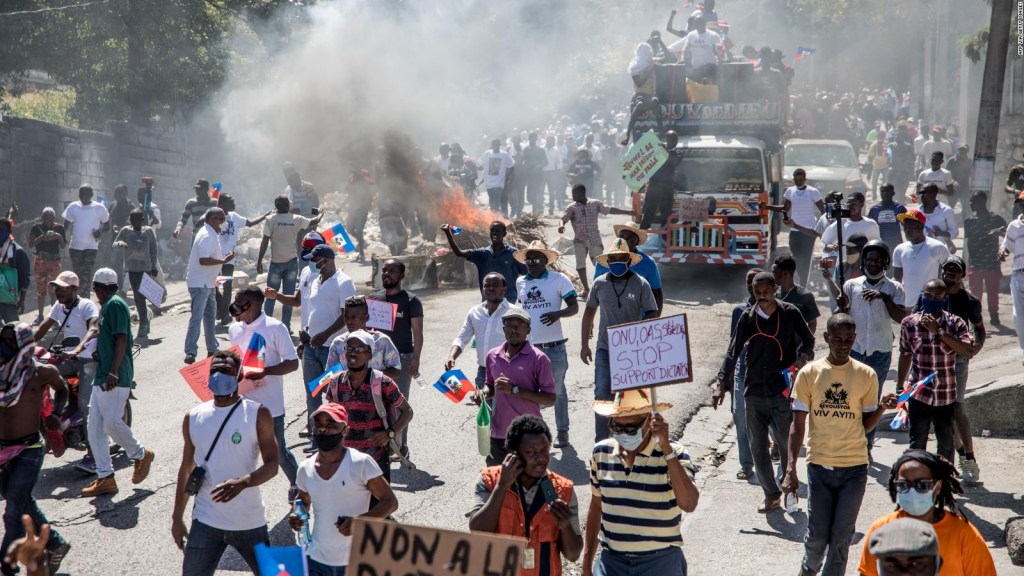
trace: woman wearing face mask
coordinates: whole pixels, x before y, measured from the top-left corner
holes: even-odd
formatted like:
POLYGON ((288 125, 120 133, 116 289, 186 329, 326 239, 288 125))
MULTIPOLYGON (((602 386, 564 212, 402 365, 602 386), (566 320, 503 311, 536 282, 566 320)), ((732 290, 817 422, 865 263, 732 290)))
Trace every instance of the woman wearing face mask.
POLYGON ((951 462, 940 456, 921 450, 909 450, 900 457, 892 468, 888 488, 890 496, 897 506, 895 511, 875 521, 864 538, 863 553, 858 570, 861 575, 877 576, 879 572, 877 558, 868 550, 874 531, 899 518, 912 518, 930 523, 938 536, 941 565, 936 576, 994 576, 996 572, 991 554, 983 538, 956 503, 955 495, 962 493, 962 487, 956 477, 957 471, 951 462))

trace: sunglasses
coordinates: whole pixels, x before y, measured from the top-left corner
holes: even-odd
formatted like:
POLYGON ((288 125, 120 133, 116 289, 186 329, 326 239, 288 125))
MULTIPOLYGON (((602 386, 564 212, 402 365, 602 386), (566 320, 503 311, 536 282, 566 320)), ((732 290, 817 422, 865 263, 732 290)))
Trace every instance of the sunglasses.
POLYGON ((541 264, 545 262, 545 258, 540 258, 537 257, 533 258, 526 258, 525 261, 528 264, 541 264))
POLYGON ((354 346, 346 345, 344 348, 345 352, 354 353, 368 353, 372 350, 370 348, 363 346, 354 346))
POLYGON ((646 424, 647 420, 645 420, 634 425, 627 425, 619 424, 613 421, 609 422, 609 427, 610 431, 616 434, 635 434, 646 424))
POLYGON ((913 481, 899 480, 894 483, 896 489, 898 493, 907 494, 912 487, 917 493, 926 493, 932 490, 935 484, 935 480, 931 479, 921 479, 913 481))

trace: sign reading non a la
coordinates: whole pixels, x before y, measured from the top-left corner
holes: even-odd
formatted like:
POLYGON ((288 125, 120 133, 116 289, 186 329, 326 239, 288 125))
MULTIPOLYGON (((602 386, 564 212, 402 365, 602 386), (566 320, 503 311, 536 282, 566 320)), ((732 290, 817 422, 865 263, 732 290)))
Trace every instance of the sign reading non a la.
POLYGON ((612 379, 611 391, 618 391, 692 381, 693 375, 688 338, 686 315, 681 314, 608 327, 609 360, 612 379))

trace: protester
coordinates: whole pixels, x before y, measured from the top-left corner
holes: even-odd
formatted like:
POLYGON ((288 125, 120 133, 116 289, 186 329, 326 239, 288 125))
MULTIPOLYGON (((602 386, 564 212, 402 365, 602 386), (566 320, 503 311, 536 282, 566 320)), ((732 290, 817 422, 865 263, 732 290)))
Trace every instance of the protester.
POLYGON ((285 411, 284 376, 298 370, 299 363, 291 337, 283 324, 263 312, 264 294, 258 287, 248 287, 238 293, 229 307, 230 314, 237 320, 229 326, 228 335, 229 343, 243 351, 243 378, 255 383, 251 391, 245 393, 244 398, 258 402, 269 410, 273 421, 274 434, 280 451, 280 466, 290 484, 288 502, 294 501, 296 492, 296 474, 298 465, 287 444, 285 437, 285 411), (251 357, 254 365, 246 363, 251 357))
POLYGON ((1001 245, 999 256, 999 261, 1004 262, 1008 256, 1013 256, 1011 263, 1012 271, 1010 286, 1013 303, 1013 310, 1014 324, 1020 349, 1024 352, 1024 214, 1019 214, 1008 224, 1001 245))
POLYGON ((717 379, 718 387, 713 396, 713 408, 717 409, 731 385, 738 356, 745 349, 746 375, 744 390, 747 430, 755 470, 765 497, 757 512, 765 514, 781 508, 782 491, 779 485, 788 462, 786 451, 781 449, 779 471, 773 471, 769 445, 769 432, 780 446, 787 446, 792 414, 789 399, 783 394, 789 389, 783 373, 791 367, 798 370, 813 358, 814 338, 799 310, 793 305, 777 299, 775 278, 771 273, 763 272, 753 278, 755 304, 741 316, 717 379))
POLYGON ((589 468, 592 496, 586 522, 583 568, 583 576, 614 576, 624 574, 656 574, 660 576, 686 576, 686 563, 682 549, 683 541, 680 530, 683 512, 692 513, 698 505, 699 491, 693 482, 697 469, 681 445, 670 441, 668 424, 661 413, 672 405, 660 402, 652 408, 649 390, 639 389, 617 393, 612 401, 594 401, 594 412, 605 418, 612 437, 598 442, 594 449, 589 468), (645 472, 641 474, 629 474, 631 470, 645 472))
POLYGON ((590 293, 586 269, 587 258, 596 265, 596 260, 601 253, 603 244, 598 225, 598 214, 618 214, 631 215, 630 211, 608 206, 599 200, 588 199, 587 194, 588 190, 586 186, 578 184, 572 187, 572 198, 574 202, 567 207, 560 221, 557 233, 564 234, 564 224, 571 221, 575 237, 573 242, 576 262, 576 268, 583 287, 583 293, 579 299, 586 301, 590 293))
POLYGON ((351 169, 346 189, 348 200, 348 214, 345 222, 346 230, 356 242, 357 255, 356 262, 365 262, 365 253, 366 243, 364 231, 376 194, 376 182, 370 175, 369 171, 365 169, 351 169))
MULTIPOLYGON (((42 422, 47 430, 59 430, 59 417, 68 402, 68 388, 55 367, 37 363, 34 357, 34 344, 31 327, 21 322, 5 324, 0 331, 0 372, 3 376, 0 380, 0 447, 6 452, 16 452, 0 466, 0 494, 6 503, 3 517, 4 529, 0 553, 7 555, 13 542, 27 534, 22 517, 27 515, 37 526, 49 523, 32 494, 40 475, 46 450, 40 435, 40 415, 43 409, 44 397, 53 392, 53 413, 42 422)), ((54 527, 45 546, 45 562, 51 573, 56 573, 71 547, 54 527)), ((0 565, 0 572, 5 576, 17 574, 14 568, 5 562, 0 565)))
POLYGON ((577 500, 572 481, 549 470, 551 434, 543 419, 532 415, 522 415, 512 421, 506 433, 506 449, 508 453, 501 464, 483 469, 475 488, 474 507, 467 513, 470 531, 492 533, 528 540, 520 572, 524 576, 557 576, 562 574, 562 557, 572 563, 578 559, 583 548, 577 500), (540 487, 548 482, 557 498, 549 502, 547 493, 540 487))
MULTIPOLYGON (((217 200, 217 206, 225 211, 226 219, 221 228, 219 237, 222 253, 234 253, 242 229, 262 223, 272 212, 265 214, 254 220, 250 220, 235 212, 236 205, 232 195, 222 192, 217 200)), ((232 299, 233 280, 235 265, 234 261, 221 265, 220 276, 224 278, 221 284, 221 291, 217 296, 217 316, 220 324, 225 325, 232 323, 232 317, 228 309, 232 299)))
MULTIPOLYGON (((93 201, 94 192, 91 185, 83 184, 79 189, 79 200, 71 203, 65 209, 62 216, 65 228, 71 236, 69 252, 73 271, 81 278, 92 278, 99 245, 98 241, 109 220, 109 213, 104 205, 93 201)), ((81 295, 87 299, 90 295, 90 286, 82 286, 81 295)))
POLYGON ((930 153, 930 168, 920 172, 918 176, 916 189, 919 194, 929 185, 935 185, 938 190, 949 196, 953 196, 955 192, 955 184, 950 172, 942 167, 945 155, 940 152, 930 153))
POLYGON ((667 161, 651 175, 644 198, 643 211, 639 228, 646 230, 650 228, 652 224, 658 224, 662 230, 666 229, 667 220, 673 213, 676 170, 682 160, 682 150, 678 149, 678 134, 670 129, 665 135, 664 147, 668 153, 667 161))
MULTIPOLYGON (((737 445, 740 470, 736 475, 737 479, 746 480, 752 477, 754 473, 754 464, 747 433, 746 424, 746 415, 744 397, 744 384, 746 369, 746 352, 744 348, 738 355, 734 371, 733 387, 731 391, 733 422, 737 438, 737 445)), ((737 326, 742 315, 752 306, 756 303, 753 290, 753 281, 757 274, 764 271, 759 268, 753 268, 747 271, 745 281, 748 297, 733 308, 730 326, 730 341, 734 338, 737 326)))
POLYGON ((480 289, 482 290, 484 277, 489 273, 494 272, 500 273, 506 279, 506 292, 505 297, 510 303, 514 303, 516 298, 515 285, 516 279, 521 275, 526 273, 526 267, 514 259, 515 248, 506 244, 504 240, 507 234, 507 228, 504 222, 495 221, 490 224, 489 231, 491 245, 487 247, 461 250, 455 242, 454 236, 449 224, 445 224, 440 227, 445 234, 452 252, 458 257, 466 259, 476 265, 480 289))
MULTIPOLYGON (((128 226, 130 214, 136 207, 128 198, 128 187, 124 184, 117 184, 114 189, 114 201, 110 204, 108 226, 112 233, 112 248, 109 254, 110 266, 117 273, 119 278, 124 278, 124 259, 123 248, 116 245, 116 239, 121 229, 128 226)), ((124 292, 119 290, 119 294, 123 296, 124 292)))
POLYGON ((955 357, 960 356, 970 359, 974 353, 974 342, 964 321, 947 310, 947 286, 941 280, 930 280, 925 284, 920 311, 908 315, 902 320, 899 346, 900 354, 897 379, 897 392, 902 393, 907 386, 913 386, 935 372, 936 376, 932 383, 923 387, 907 400, 907 410, 910 423, 910 447, 925 450, 927 446, 930 427, 934 424, 938 453, 952 462, 954 449, 954 428, 956 392, 956 376, 955 357))
POLYGON ((868 444, 865 432, 872 432, 885 410, 897 407, 896 396, 888 393, 879 403, 879 382, 872 368, 850 357, 856 339, 857 325, 851 316, 840 313, 827 319, 824 339, 830 349, 827 357, 807 364, 797 373, 791 394, 793 401, 793 419, 789 433, 788 466, 782 488, 785 493, 795 494, 799 485, 797 463, 807 434, 808 523, 804 542, 805 553, 801 565, 801 574, 816 574, 820 571, 825 576, 841 576, 845 575, 849 549, 867 482, 868 444))
MULTIPOLYGON (((904 203, 906 199, 906 192, 910 181, 915 180, 915 155, 914 142, 909 133, 909 127, 906 121, 899 121, 897 125, 897 131, 890 144, 891 168, 888 182, 894 186, 894 193, 898 195, 899 202, 904 203)), ((897 244, 889 244, 894 247, 897 244)))
POLYGON ((931 138, 923 142, 919 154, 922 159, 926 159, 933 158, 937 153, 944 158, 950 158, 953 154, 953 149, 951 141, 945 138, 946 130, 943 126, 935 125, 930 132, 931 138))
POLYGON ((954 211, 958 202, 962 204, 961 208, 962 212, 961 220, 965 219, 968 208, 968 201, 971 188, 970 183, 974 160, 968 153, 970 147, 966 144, 961 144, 957 150, 957 154, 951 158, 947 163, 947 168, 952 176, 957 191, 956 195, 949 194, 948 203, 954 211))
POLYGON ((529 246, 514 253, 516 260, 527 265, 527 274, 517 280, 518 303, 531 317, 530 343, 541 351, 550 361, 555 384, 555 414, 557 437, 554 447, 561 448, 569 444, 569 429, 570 425, 565 377, 569 367, 566 346, 567 339, 563 335, 561 319, 576 315, 579 309, 575 288, 567 276, 547 267, 558 261, 560 254, 545 247, 541 241, 535 241, 529 246))
POLYGON ((140 443, 123 417, 128 398, 135 385, 132 348, 131 317, 127 303, 117 294, 118 280, 115 272, 107 267, 97 270, 93 278, 93 287, 101 306, 96 349, 97 365, 90 400, 90 418, 88 422, 88 442, 96 464, 96 479, 79 493, 82 498, 118 493, 109 447, 108 438, 112 438, 134 462, 132 484, 139 484, 148 477, 155 454, 140 443))
MULTIPOLYGON (((864 218, 863 211, 866 196, 860 192, 853 192, 848 196, 847 203, 849 211, 849 217, 842 220, 842 233, 844 241, 856 234, 862 234, 869 240, 880 240, 880 228, 877 222, 869 218, 864 218)), ((826 251, 838 251, 838 224, 834 222, 827 227, 822 235, 821 239, 826 251)), ((846 255, 845 248, 841 251, 841 255, 846 255)))
POLYGON ((903 285, 905 298, 903 305, 909 310, 913 308, 922 292, 925 283, 937 277, 940 263, 950 256, 950 252, 944 243, 925 235, 926 216, 918 210, 910 209, 897 217, 902 224, 907 240, 893 250, 894 279, 903 285))
MULTIPOLYGON (((35 251, 35 257, 32 265, 37 293, 37 316, 32 325, 38 325, 44 321, 44 312, 49 284, 62 272, 61 251, 67 245, 65 227, 56 223, 56 216, 53 207, 47 207, 43 209, 40 222, 32 226, 29 235, 29 247, 35 251)), ((49 290, 51 304, 56 301, 53 292, 49 290)))
POLYGON ((868 218, 877 223, 880 238, 889 249, 889 258, 891 259, 891 250, 903 242, 902 228, 897 216, 906 212, 907 208, 902 204, 894 200, 895 190, 894 185, 886 183, 879 190, 881 201, 870 208, 868 218))
MULTIPOLYGON (((575 160, 567 166, 566 173, 572 190, 577 186, 581 186, 597 198, 602 198, 601 177, 601 168, 598 161, 594 159, 591 151, 584 145, 575 150, 575 160)), ((574 191, 573 200, 578 202, 574 191)))
POLYGON ((931 236, 943 241, 953 254, 957 250, 951 241, 959 236, 959 230, 956 223, 955 215, 951 207, 944 203, 937 200, 939 188, 933 184, 928 184, 921 189, 921 204, 920 209, 926 218, 926 232, 931 236))
POLYGON ((234 252, 223 253, 218 236, 227 216, 221 208, 213 207, 208 210, 203 227, 195 234, 186 273, 186 283, 191 301, 191 307, 184 348, 185 355, 184 364, 191 364, 195 362, 198 351, 198 341, 201 327, 205 334, 207 356, 210 356, 219 349, 215 331, 216 317, 216 280, 223 264, 231 262, 235 256, 234 252))
POLYGON ((506 290, 505 278, 496 272, 485 275, 482 292, 484 300, 469 311, 461 329, 454 341, 445 364, 445 371, 455 368, 455 361, 469 345, 474 340, 478 367, 475 384, 478 390, 483 388, 486 377, 486 359, 489 351, 501 345, 505 340, 502 323, 502 318, 510 306, 504 295, 506 290))
POLYGON ((213 576, 228 545, 234 548, 254 574, 258 574, 255 552, 256 544, 270 544, 264 506, 259 487, 277 475, 279 452, 269 409, 254 401, 239 396, 237 376, 241 368, 241 358, 232 351, 217 351, 213 356, 208 384, 214 398, 195 407, 185 414, 182 425, 184 444, 176 485, 171 531, 175 546, 184 551, 183 576, 213 576), (187 529, 182 518, 190 495, 195 495, 191 526, 187 529), (200 470, 196 492, 185 491, 200 470))
POLYGON ((487 191, 489 200, 489 206, 492 211, 508 216, 509 197, 510 185, 514 170, 515 162, 509 154, 501 149, 501 143, 499 139, 492 139, 490 150, 483 152, 477 162, 484 167, 484 185, 487 191))
POLYGON ((1009 171, 1006 184, 1003 191, 1010 195, 1013 201, 1012 212, 1012 217, 1015 219, 1024 212, 1024 181, 1024 162, 1013 165, 1009 171))
POLYGON ((858 568, 859 574, 869 576, 886 575, 890 562, 882 562, 883 571, 879 572, 879 557, 872 545, 886 527, 908 518, 927 523, 933 528, 938 541, 938 554, 941 558, 941 574, 980 576, 995 576, 996 572, 991 553, 985 540, 971 523, 956 501, 956 495, 963 492, 952 463, 941 456, 918 449, 912 449, 903 453, 892 467, 888 484, 889 497, 898 506, 895 511, 876 520, 865 535, 862 556, 858 568))
POLYGON ((147 301, 140 291, 143 274, 148 274, 155 279, 158 274, 158 243, 155 233, 151 227, 143 225, 144 217, 142 210, 135 208, 129 215, 130 226, 121 228, 115 238, 113 246, 123 251, 123 268, 128 274, 129 282, 133 291, 134 300, 139 322, 137 338, 146 338, 150 332, 150 324, 148 316, 147 301))
MULTIPOLYGON (((310 218, 293 214, 288 196, 282 195, 274 199, 275 213, 266 220, 263 227, 263 233, 256 265, 257 274, 263 274, 263 261, 269 245, 271 251, 270 262, 267 278, 267 287, 288 294, 294 293, 298 273, 297 254, 295 248, 296 236, 304 234, 306 229, 319 223, 323 214, 310 218)), ((282 305, 281 322, 291 331, 291 323, 292 306, 282 305)), ((270 298, 265 304, 264 312, 269 316, 273 315, 276 300, 270 298)))
MULTIPOLYGON (((285 161, 282 166, 282 172, 287 183, 283 195, 289 200, 291 211, 296 214, 312 216, 316 215, 320 205, 320 199, 314 186, 309 182, 302 180, 301 175, 292 162, 285 161)), ((296 231, 305 234, 306 230, 296 231)))
POLYGON ((185 225, 191 224, 193 232, 193 236, 202 230, 202 225, 208 210, 217 207, 217 200, 210 197, 210 184, 208 180, 199 178, 193 188, 196 197, 186 200, 181 217, 171 236, 177 240, 185 225))
POLYGON ((346 342, 347 370, 332 380, 324 391, 323 398, 326 402, 339 404, 346 409, 348 417, 348 432, 344 439, 344 447, 364 452, 375 460, 388 484, 391 478, 390 455, 400 449, 397 442, 414 417, 413 409, 392 379, 369 367, 374 339, 369 333, 359 330, 349 334, 346 342))
POLYGON ((31 264, 27 253, 15 240, 12 232, 13 224, 9 218, 0 218, 0 264, 14 270, 16 274, 16 282, 11 282, 10 276, 4 276, 8 283, 17 287, 17 303, 0 303, 0 318, 6 323, 19 321, 20 314, 25 311, 25 300, 31 281, 31 264))
POLYGON ((942 562, 936 533, 930 524, 911 518, 901 518, 883 526, 873 534, 871 541, 867 543, 866 548, 877 560, 877 573, 883 576, 933 576, 939 573, 942 562))
MULTIPOLYGON (((624 224, 617 224, 612 227, 617 238, 625 240, 631 253, 640 255, 641 261, 636 265, 631 267, 632 271, 644 278, 650 284, 658 309, 658 317, 663 310, 664 299, 661 275, 657 263, 647 254, 639 249, 639 245, 647 244, 648 232, 634 222, 628 222, 624 224)), ((609 272, 608 268, 600 263, 595 263, 594 279, 609 272)))
MULTIPOLYGON (((300 247, 299 258, 304 264, 300 269, 296 291, 302 298, 308 300, 313 281, 319 276, 319 272, 311 258, 312 251, 316 246, 327 243, 318 231, 311 231, 304 236, 300 247)), ((307 326, 309 322, 309 307, 299 306, 301 326, 307 326)), ((301 361, 303 345, 301 341, 297 347, 297 352, 301 361)), ((309 428, 307 426, 299 436, 308 437, 309 428)))
POLYGON ((785 202, 782 206, 774 205, 767 205, 768 210, 783 213, 783 224, 791 227, 788 240, 790 250, 797 263, 797 276, 806 284, 809 279, 809 267, 816 237, 792 225, 796 224, 809 229, 814 228, 816 220, 815 209, 820 215, 825 215, 825 206, 822 194, 816 188, 806 185, 806 171, 802 168, 797 168, 792 175, 794 185, 786 189, 784 193, 785 202))
POLYGON ((718 74, 718 63, 725 58, 725 47, 721 36, 717 33, 706 29, 707 21, 702 12, 692 19, 693 25, 688 34, 668 47, 678 60, 686 64, 687 77, 702 82, 709 79, 713 81, 717 80, 718 74))
POLYGON ((973 215, 964 219, 965 248, 969 258, 968 277, 971 292, 979 297, 987 295, 986 307, 989 313, 990 323, 995 326, 1000 326, 999 309, 999 297, 1002 275, 999 257, 999 236, 1007 227, 1006 221, 999 215, 989 211, 987 207, 987 194, 983 191, 976 191, 971 194, 969 205, 973 215))
POLYGON ((347 344, 348 334, 361 330, 368 332, 374 339, 370 368, 380 371, 390 378, 395 379, 401 376, 402 364, 399 351, 389 336, 381 332, 365 327, 370 318, 366 297, 357 295, 348 297, 345 302, 343 314, 345 323, 346 332, 334 338, 330 346, 326 364, 329 368, 340 364, 344 369, 346 365, 345 348, 347 344))
POLYGON ((556 140, 554 136, 547 136, 544 149, 547 161, 543 174, 544 181, 547 189, 549 206, 548 214, 553 215, 557 205, 558 210, 564 209, 566 204, 565 193, 566 184, 565 180, 563 158, 561 152, 555 145, 556 140))
POLYGON ((867 151, 867 158, 872 168, 870 179, 870 190, 873 192, 878 189, 878 184, 887 182, 890 168, 890 160, 889 143, 887 139, 887 133, 883 130, 876 131, 876 140, 872 142, 867 151))
MULTIPOLYGON (((641 276, 630 269, 641 262, 641 256, 630 251, 627 242, 618 237, 610 243, 607 250, 596 258, 596 262, 607 266, 610 271, 596 279, 582 319, 580 357, 585 365, 593 362, 595 371, 594 398, 599 401, 612 400, 610 358, 607 331, 610 327, 656 317, 658 313, 658 307, 649 283, 641 276), (596 353, 591 351, 590 342, 593 335, 594 319, 600 309, 600 316, 596 353)), ((608 438, 608 420, 600 414, 595 414, 595 442, 608 438)))
POLYGON ((526 180, 526 197, 532 208, 533 214, 537 216, 543 215, 544 197, 544 170, 548 164, 546 152, 537 144, 538 135, 535 131, 528 134, 528 144, 522 151, 522 159, 520 167, 526 180))
MULTIPOLYGON (((343 442, 349 430, 348 413, 342 405, 335 403, 325 403, 313 413, 315 430, 313 440, 318 452, 305 460, 300 466, 298 479, 299 489, 298 495, 309 514, 312 524, 311 540, 306 550, 309 576, 327 576, 344 575, 349 560, 353 519, 358 517, 384 519, 398 510, 398 501, 379 467, 373 458, 357 450, 346 448, 343 442), (371 508, 371 499, 377 501, 371 508)), ((292 530, 300 530, 305 522, 293 513, 288 519, 292 530)))
POLYGON ((771 268, 771 272, 778 287, 777 298, 796 307, 801 313, 812 336, 817 328, 817 319, 820 315, 814 296, 801 286, 795 284, 795 275, 798 264, 792 255, 782 255, 775 258, 771 268))

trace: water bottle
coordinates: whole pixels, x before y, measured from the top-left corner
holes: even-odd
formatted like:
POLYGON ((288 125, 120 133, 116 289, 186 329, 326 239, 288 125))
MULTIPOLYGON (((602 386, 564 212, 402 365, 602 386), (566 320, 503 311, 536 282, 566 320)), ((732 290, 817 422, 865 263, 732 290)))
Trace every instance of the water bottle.
POLYGON ((419 374, 418 374, 413 377, 413 378, 418 386, 421 390, 426 390, 427 388, 427 384, 422 378, 419 374))
POLYGON ((303 521, 303 525, 297 532, 295 537, 297 545, 305 547, 311 543, 310 524, 310 518, 301 499, 297 498, 294 503, 293 514, 303 521))
POLYGON ((799 498, 797 492, 785 494, 784 502, 786 510, 789 514, 794 514, 799 511, 799 498))

